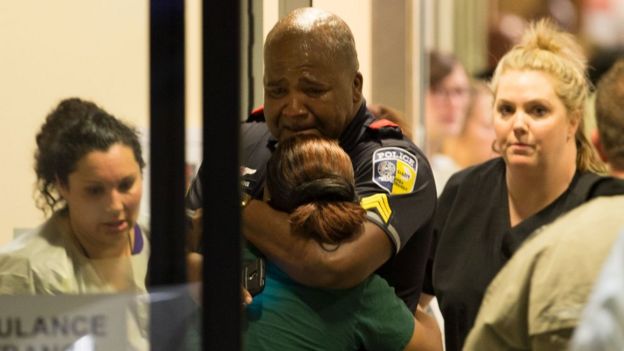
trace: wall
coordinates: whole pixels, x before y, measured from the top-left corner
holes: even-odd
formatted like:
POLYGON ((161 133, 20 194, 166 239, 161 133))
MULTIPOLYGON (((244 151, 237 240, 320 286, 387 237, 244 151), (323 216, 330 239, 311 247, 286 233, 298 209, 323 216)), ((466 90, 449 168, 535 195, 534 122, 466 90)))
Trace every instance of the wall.
POLYGON ((313 7, 317 7, 331 12, 341 17, 349 26, 354 35, 360 66, 360 71, 364 77, 363 86, 363 93, 365 98, 371 99, 372 65, 372 44, 371 9, 372 7, 371 0, 343 0, 339 1, 329 0, 313 0, 313 7))
POLYGON ((0 157, 5 168, 0 177, 0 245, 11 239, 14 228, 34 227, 44 219, 41 213, 34 205, 33 196, 34 183, 33 158, 36 132, 47 114, 63 97, 76 96, 94 100, 113 114, 141 128, 145 128, 148 123, 148 1, 102 0, 98 1, 66 0, 45 1, 21 0, 0 2, 0 42, 2 46, 0 58, 0 132, 4 147, 0 149, 0 157))

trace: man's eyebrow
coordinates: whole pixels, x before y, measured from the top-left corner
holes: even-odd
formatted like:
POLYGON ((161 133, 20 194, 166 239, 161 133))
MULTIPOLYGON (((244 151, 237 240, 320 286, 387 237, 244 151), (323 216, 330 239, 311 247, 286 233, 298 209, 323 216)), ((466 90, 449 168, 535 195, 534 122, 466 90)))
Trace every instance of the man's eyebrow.
POLYGON ((318 80, 311 77, 305 77, 305 76, 299 79, 300 84, 301 83, 313 85, 314 85, 322 86, 327 85, 321 81, 318 80))
POLYGON ((282 78, 283 79, 275 80, 271 80, 266 82, 265 85, 268 86, 275 86, 279 85, 284 84, 286 83, 286 79, 282 78))
POLYGON ((133 181, 137 179, 137 175, 135 174, 130 174, 124 177, 120 180, 121 182, 128 181, 133 181))

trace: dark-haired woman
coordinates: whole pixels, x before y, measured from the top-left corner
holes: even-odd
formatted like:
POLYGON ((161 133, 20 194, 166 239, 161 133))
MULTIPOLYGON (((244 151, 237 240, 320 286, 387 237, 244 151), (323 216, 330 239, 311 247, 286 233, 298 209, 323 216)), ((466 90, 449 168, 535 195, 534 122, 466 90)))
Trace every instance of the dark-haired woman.
POLYGON ((145 164, 141 154, 141 147, 135 131, 93 103, 74 98, 62 101, 47 117, 36 138, 35 168, 39 195, 38 207, 51 217, 36 229, 19 237, 0 250, 0 294, 55 294, 123 291, 144 291, 147 262, 149 251, 145 230, 137 224, 142 192, 142 169, 145 164))
MULTIPOLYGON (((246 309, 247 321, 244 331, 245 350, 293 350, 302 349, 325 350, 356 350, 363 348, 370 350, 441 350, 441 339, 434 321, 424 313, 417 311, 417 320, 382 277, 373 275, 354 288, 341 290, 331 290, 306 287, 294 281, 274 264, 269 262, 265 288, 246 309)), ((358 203, 354 187, 353 170, 350 158, 336 142, 309 135, 301 135, 281 142, 268 163, 267 188, 270 195, 269 203, 275 208, 290 214, 291 231, 296 234, 315 238, 321 246, 330 251, 359 233, 365 220, 365 212, 358 203)))
MULTIPOLYGON (((47 214, 51 214, 48 220, 39 227, 18 237, 0 250, 0 294, 42 294, 49 295, 117 292, 144 292, 149 250, 147 231, 137 224, 142 192, 142 170, 145 164, 141 154, 141 147, 135 131, 93 103, 74 98, 62 101, 47 117, 36 138, 35 168, 40 196, 38 206, 47 214)), ((146 306, 132 304, 128 321, 128 339, 133 349, 147 349, 146 306)))

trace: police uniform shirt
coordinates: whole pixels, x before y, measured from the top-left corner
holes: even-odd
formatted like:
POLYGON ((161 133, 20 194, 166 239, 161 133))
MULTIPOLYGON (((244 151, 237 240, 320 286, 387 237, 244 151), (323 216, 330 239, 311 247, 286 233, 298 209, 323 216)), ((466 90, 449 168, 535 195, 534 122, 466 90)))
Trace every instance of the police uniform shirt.
POLYGON ((587 172, 577 172, 567 190, 549 205, 512 228, 510 222, 505 177, 506 167, 502 158, 497 158, 456 173, 449 181, 438 201, 438 209, 435 216, 434 243, 431 251, 436 253, 429 263, 423 291, 437 297, 445 322, 445 340, 447 350, 460 350, 468 333, 474 322, 486 288, 498 272, 529 235, 542 226, 551 222, 562 214, 597 196, 623 193, 624 187, 621 181, 587 172))
MULTIPOLYGON (((433 215, 436 204, 436 190, 430 166, 421 150, 403 136, 398 126, 386 120, 378 120, 368 111, 363 103, 355 116, 339 139, 339 143, 351 158, 355 175, 356 189, 362 205, 367 211, 368 219, 381 227, 393 244, 395 255, 390 259, 376 272, 386 279, 411 310, 415 309, 421 292, 424 270, 433 230, 433 215)), ((244 190, 257 198, 261 198, 266 171, 266 165, 276 144, 261 116, 254 122, 243 123, 241 131, 242 155, 241 176, 244 190)), ((187 198, 187 205, 201 207, 200 197, 201 188, 196 179, 187 198)))

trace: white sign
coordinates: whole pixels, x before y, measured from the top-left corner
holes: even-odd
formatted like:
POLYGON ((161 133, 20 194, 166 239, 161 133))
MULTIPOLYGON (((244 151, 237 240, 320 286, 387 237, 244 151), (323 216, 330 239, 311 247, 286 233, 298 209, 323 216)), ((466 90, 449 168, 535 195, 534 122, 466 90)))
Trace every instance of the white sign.
POLYGON ((0 351, 59 351, 124 350, 128 349, 127 324, 128 309, 132 300, 128 295, 59 295, 57 296, 0 296, 0 351))

